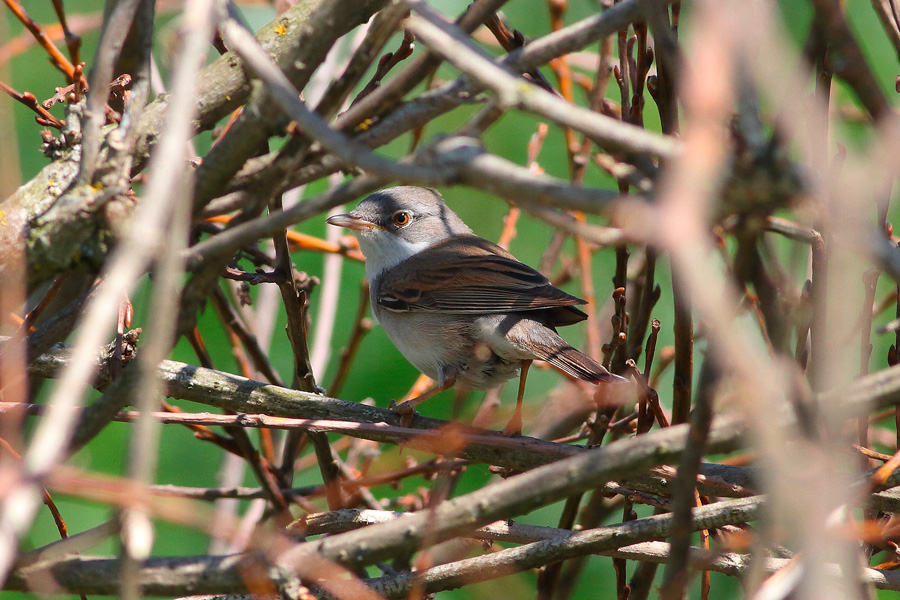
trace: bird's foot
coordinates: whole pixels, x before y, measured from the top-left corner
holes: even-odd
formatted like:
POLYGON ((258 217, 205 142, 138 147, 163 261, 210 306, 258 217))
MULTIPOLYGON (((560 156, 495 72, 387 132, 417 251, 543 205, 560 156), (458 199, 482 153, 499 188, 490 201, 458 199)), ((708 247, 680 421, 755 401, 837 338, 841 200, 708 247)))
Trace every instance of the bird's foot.
POLYGON ((521 436, 522 432, 522 421, 521 414, 516 413, 505 426, 502 432, 505 437, 510 437, 521 436))
POLYGON ((389 406, 389 410, 390 410, 401 417, 401 427, 409 427, 417 413, 414 409, 415 404, 408 401, 399 402, 399 404, 392 400, 389 406))

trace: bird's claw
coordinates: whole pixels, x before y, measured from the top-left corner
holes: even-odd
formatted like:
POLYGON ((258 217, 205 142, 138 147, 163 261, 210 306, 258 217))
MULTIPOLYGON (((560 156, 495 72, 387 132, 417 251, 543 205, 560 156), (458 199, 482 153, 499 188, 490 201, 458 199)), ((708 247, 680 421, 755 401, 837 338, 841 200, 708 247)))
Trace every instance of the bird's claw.
POLYGON ((392 400, 388 409, 401 417, 401 427, 409 427, 413 419, 416 415, 416 412, 412 406, 407 402, 396 403, 396 402, 392 400))
POLYGON ((503 429, 502 433, 506 438, 521 436, 522 434, 522 423, 520 419, 516 424, 511 420, 503 429))

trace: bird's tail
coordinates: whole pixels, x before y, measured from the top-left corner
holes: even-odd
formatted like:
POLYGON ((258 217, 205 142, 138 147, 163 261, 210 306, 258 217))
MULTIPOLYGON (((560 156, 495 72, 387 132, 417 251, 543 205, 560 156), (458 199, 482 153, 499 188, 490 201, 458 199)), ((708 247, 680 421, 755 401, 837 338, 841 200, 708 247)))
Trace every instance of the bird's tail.
POLYGON ((605 368, 590 357, 570 345, 565 344, 552 350, 540 358, 569 375, 578 379, 594 383, 614 382, 625 383, 627 379, 611 373, 605 368))
POLYGON ((544 327, 540 336, 516 336, 515 343, 526 348, 538 358, 545 361, 569 375, 575 378, 593 383, 612 382, 626 383, 628 379, 612 374, 605 368, 590 357, 570 345, 564 340, 552 329, 544 327))

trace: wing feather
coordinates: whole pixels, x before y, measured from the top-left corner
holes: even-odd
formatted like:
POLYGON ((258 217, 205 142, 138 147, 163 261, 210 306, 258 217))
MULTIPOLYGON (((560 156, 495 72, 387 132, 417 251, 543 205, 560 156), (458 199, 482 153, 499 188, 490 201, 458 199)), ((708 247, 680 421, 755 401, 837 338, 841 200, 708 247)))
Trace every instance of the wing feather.
POLYGON ((561 321, 576 322, 584 318, 583 313, 573 307, 586 302, 555 287, 539 272, 518 261, 504 249, 472 234, 448 239, 418 253, 397 267, 384 274, 378 283, 377 302, 389 310, 451 313, 460 314, 489 314, 512 311, 527 311, 571 306, 561 321))

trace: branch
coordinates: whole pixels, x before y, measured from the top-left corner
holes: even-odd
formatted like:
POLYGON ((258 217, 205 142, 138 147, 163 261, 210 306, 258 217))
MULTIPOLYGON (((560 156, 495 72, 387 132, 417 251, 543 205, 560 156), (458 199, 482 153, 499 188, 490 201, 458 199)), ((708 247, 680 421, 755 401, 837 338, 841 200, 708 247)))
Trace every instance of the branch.
POLYGON ((653 154, 663 158, 671 158, 676 155, 679 144, 674 140, 613 119, 563 100, 544 90, 526 83, 515 73, 510 71, 494 61, 468 38, 462 35, 422 2, 409 0, 410 5, 423 17, 410 17, 407 21, 407 27, 412 31, 435 52, 439 53, 449 62, 482 85, 497 93, 497 101, 502 108, 515 107, 535 113, 560 125, 582 132, 603 149, 653 154))
MULTIPOLYGON (((671 515, 658 515, 625 523, 579 532, 562 532, 543 541, 433 568, 420 573, 411 573, 369 581, 377 593, 396 599, 411 583, 425 583, 429 592, 455 588, 463 584, 486 580, 539 566, 565 558, 589 554, 665 537, 671 526, 671 515)), ((252 565, 252 557, 246 554, 228 557, 156 557, 148 559, 137 577, 146 595, 209 594, 246 591, 246 585, 240 576, 240 566, 252 565)), ((89 557, 70 557, 62 560, 34 564, 13 575, 8 582, 8 589, 22 589, 26 581, 40 591, 48 570, 54 580, 51 584, 89 594, 114 594, 117 589, 115 574, 120 560, 89 557)), ((759 497, 722 502, 695 510, 694 522, 698 527, 707 528, 755 520, 763 503, 759 497)), ((411 523, 429 515, 429 510, 326 538, 332 541, 398 525, 411 531, 416 527, 411 523)), ((518 536, 546 537, 548 528, 506 526, 506 531, 518 536)), ((275 559, 284 566, 292 561, 291 555, 320 543, 308 542, 296 546, 275 559)), ((354 552, 345 552, 336 562, 354 563, 354 552)), ((494 536, 505 535, 502 528, 478 534, 494 536)), ((333 560, 334 550, 321 552, 333 560)), ((456 502, 459 498, 440 505, 456 502)))

